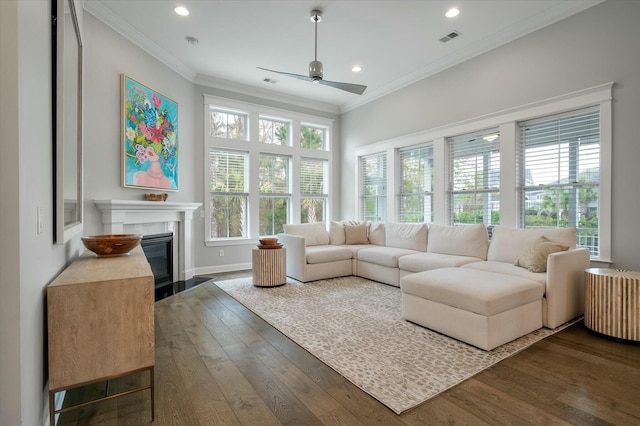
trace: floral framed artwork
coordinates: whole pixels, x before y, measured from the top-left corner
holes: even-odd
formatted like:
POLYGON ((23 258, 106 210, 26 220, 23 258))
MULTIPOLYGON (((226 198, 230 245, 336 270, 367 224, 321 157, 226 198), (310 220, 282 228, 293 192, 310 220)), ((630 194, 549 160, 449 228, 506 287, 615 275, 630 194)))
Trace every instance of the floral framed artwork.
POLYGON ((178 191, 178 103, 123 74, 121 78, 122 94, 122 104, 123 183, 124 187, 159 189, 173 191, 178 191))

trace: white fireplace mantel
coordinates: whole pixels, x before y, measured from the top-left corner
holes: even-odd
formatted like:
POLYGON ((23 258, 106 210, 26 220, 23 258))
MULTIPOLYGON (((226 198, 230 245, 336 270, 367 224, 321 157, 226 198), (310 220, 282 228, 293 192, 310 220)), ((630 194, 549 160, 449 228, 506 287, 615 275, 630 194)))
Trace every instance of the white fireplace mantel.
POLYGON ((177 223, 178 227, 175 237, 177 241, 177 254, 174 246, 174 258, 177 264, 174 268, 178 280, 187 280, 193 277, 194 271, 192 252, 192 226, 193 212, 200 207, 202 203, 168 202, 141 201, 135 200, 93 200, 101 214, 104 232, 108 234, 126 233, 127 228, 138 225, 159 223, 172 224, 177 223))

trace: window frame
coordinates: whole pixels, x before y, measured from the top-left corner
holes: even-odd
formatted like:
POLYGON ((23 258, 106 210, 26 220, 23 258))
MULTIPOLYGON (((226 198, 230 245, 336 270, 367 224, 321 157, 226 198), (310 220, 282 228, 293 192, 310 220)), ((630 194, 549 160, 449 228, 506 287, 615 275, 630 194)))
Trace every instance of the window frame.
MULTIPOLYGON (((387 188, 393 188, 398 191, 397 183, 400 178, 399 171, 393 169, 396 159, 398 149, 432 141, 434 149, 434 224, 448 224, 447 192, 449 167, 447 159, 446 138, 457 135, 495 127, 499 128, 501 160, 500 173, 500 225, 517 227, 521 208, 517 187, 517 170, 518 122, 589 107, 597 107, 600 112, 600 167, 599 222, 600 227, 599 246, 599 256, 590 258, 593 262, 611 263, 611 226, 612 110, 612 94, 614 83, 607 83, 506 109, 450 124, 440 126, 397 137, 368 144, 354 150, 354 159, 358 168, 354 190, 354 214, 362 220, 360 199, 361 189, 360 173, 361 157, 386 150, 388 157, 387 188)), ((398 197, 393 196, 387 199, 387 220, 398 220, 398 197)))
POLYGON ((306 114, 205 94, 203 98, 204 124, 204 175, 209 177, 208 154, 210 148, 249 151, 249 179, 248 224, 247 236, 243 238, 208 238, 211 234, 210 221, 206 219, 211 217, 210 202, 206 182, 204 186, 204 207, 205 227, 204 244, 208 247, 252 244, 257 242, 260 237, 259 217, 260 195, 257 165, 260 153, 290 156, 290 182, 291 198, 288 215, 289 223, 300 223, 300 163, 302 157, 322 159, 328 161, 328 193, 326 205, 325 223, 329 223, 334 196, 330 190, 333 186, 334 176, 333 162, 335 154, 328 150, 334 129, 334 120, 330 118, 306 114), (228 111, 235 113, 246 113, 248 118, 246 126, 248 130, 247 140, 230 139, 211 136, 209 132, 209 117, 208 113, 210 109, 228 111), (267 118, 290 123, 290 145, 283 145, 260 143, 258 120, 267 118), (300 148, 293 142, 299 139, 302 125, 325 129, 325 150, 300 148))
MULTIPOLYGON (((422 198, 423 206, 429 204, 428 213, 426 208, 421 212, 425 218, 424 222, 430 223, 433 222, 433 205, 434 199, 433 182, 434 166, 433 143, 427 143, 403 148, 398 150, 398 159, 399 163, 398 168, 399 177, 398 206, 398 222, 405 223, 405 212, 403 199, 409 197, 422 198), (404 162, 405 156, 412 152, 419 153, 417 160, 423 163, 427 163, 423 167, 430 163, 429 178, 430 176, 430 186, 427 190, 422 186, 422 191, 414 192, 408 192, 405 188, 405 173, 404 162), (426 149, 424 156, 419 152, 426 149)), ((409 222, 416 222, 414 221, 406 221, 409 222)))

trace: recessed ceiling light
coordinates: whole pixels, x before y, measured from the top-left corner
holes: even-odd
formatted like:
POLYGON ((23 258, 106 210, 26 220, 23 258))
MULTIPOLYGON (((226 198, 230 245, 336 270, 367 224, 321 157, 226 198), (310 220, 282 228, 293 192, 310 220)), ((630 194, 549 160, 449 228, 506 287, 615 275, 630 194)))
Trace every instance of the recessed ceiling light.
POLYGON ((445 14, 446 17, 451 18, 458 16, 460 12, 460 9, 456 8, 450 8, 445 14))
POLYGON ((185 16, 189 15, 189 10, 182 6, 178 6, 174 8, 174 12, 179 15, 181 16, 185 16))
POLYGON ((358 65, 356 65, 352 67, 352 71, 354 72, 358 72, 362 71, 362 67, 358 65))

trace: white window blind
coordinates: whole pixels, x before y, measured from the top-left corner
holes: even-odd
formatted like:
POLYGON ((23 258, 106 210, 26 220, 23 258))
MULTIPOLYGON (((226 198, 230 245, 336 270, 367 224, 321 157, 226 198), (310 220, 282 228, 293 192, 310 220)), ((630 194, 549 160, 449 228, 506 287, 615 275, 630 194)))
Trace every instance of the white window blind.
POLYGON ((290 185, 290 157, 281 155, 260 153, 259 158, 259 190, 260 194, 259 215, 259 235, 274 235, 283 231, 283 224, 287 223, 289 215, 291 194, 290 185))
POLYGON ((312 223, 325 221, 327 208, 328 196, 328 160, 309 158, 301 158, 300 183, 300 199, 301 223, 312 223))
POLYGON ((211 238, 246 237, 248 186, 248 153, 238 151, 210 149, 209 162, 210 213, 211 229, 211 238))
POLYGON ((500 137, 497 129, 491 129, 485 131, 456 136, 448 139, 449 149, 449 224, 465 224, 484 223, 488 226, 499 224, 500 156, 500 137))
POLYGON ((421 146, 403 149, 399 150, 400 172, 400 222, 406 223, 425 222, 433 222, 433 148, 431 144, 421 146))
POLYGON ((598 236, 599 216, 600 146, 600 120, 599 109, 591 108, 519 123, 520 129, 520 155, 519 162, 521 166, 519 187, 521 203, 521 220, 524 227, 550 227, 555 228, 573 226, 578 228, 578 246, 590 248, 592 256, 599 256, 599 240, 598 236))
POLYGON ((387 173, 387 162, 386 153, 379 153, 373 155, 361 157, 360 172, 361 173, 360 180, 362 184, 361 191, 361 219, 367 221, 378 222, 382 222, 386 220, 387 173))

